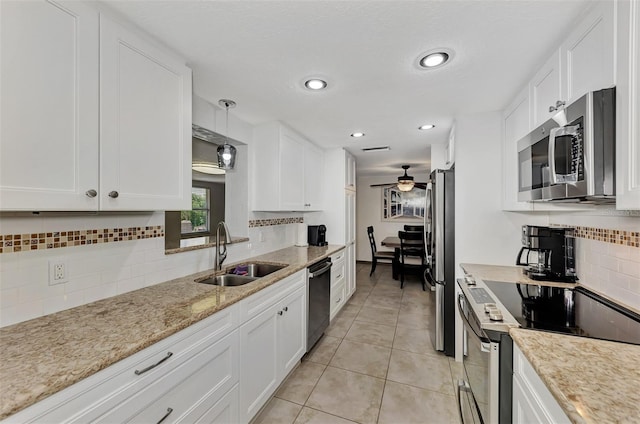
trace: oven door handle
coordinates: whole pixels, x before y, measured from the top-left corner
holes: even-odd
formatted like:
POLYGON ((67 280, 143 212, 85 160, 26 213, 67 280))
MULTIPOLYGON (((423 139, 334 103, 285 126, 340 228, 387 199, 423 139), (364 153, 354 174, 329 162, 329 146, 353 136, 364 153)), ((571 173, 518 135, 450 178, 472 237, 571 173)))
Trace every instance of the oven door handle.
POLYGON ((464 294, 460 294, 458 298, 458 306, 459 312, 465 326, 469 330, 481 341, 483 351, 489 351, 489 347, 485 347, 485 344, 490 345, 491 341, 488 337, 478 334, 475 330, 471 325, 469 321, 464 312, 461 302, 464 298, 464 294))
POLYGON ((310 278, 316 278, 325 273, 332 267, 332 263, 329 262, 328 264, 318 270, 314 270, 316 271, 310 273, 310 278))
POLYGON ((462 392, 470 393, 476 410, 477 416, 481 424, 485 424, 484 423, 479 406, 476 400, 471 388, 467 382, 463 380, 458 380, 458 390, 457 388, 458 395, 458 409, 461 423, 466 424, 464 420, 462 409, 462 392))

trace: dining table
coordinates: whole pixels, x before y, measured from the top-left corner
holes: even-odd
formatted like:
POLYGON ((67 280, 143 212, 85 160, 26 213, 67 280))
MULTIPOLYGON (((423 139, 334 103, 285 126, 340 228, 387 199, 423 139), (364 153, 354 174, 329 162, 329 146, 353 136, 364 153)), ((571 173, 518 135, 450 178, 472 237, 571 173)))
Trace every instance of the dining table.
MULTIPOLYGON (((400 238, 396 236, 386 236, 381 242, 381 246, 389 247, 394 249, 394 257, 392 263, 392 276, 394 280, 399 280, 400 255, 400 249, 401 245, 400 238)), ((407 241, 407 243, 411 243, 413 241, 407 241)), ((419 243, 420 244, 424 243, 421 240, 419 243)))

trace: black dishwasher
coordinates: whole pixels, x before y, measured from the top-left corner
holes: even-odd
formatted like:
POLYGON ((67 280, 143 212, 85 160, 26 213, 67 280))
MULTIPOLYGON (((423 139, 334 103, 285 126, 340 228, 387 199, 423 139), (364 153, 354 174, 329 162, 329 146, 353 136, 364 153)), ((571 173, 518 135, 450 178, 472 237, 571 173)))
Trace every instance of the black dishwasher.
POLYGON ((329 257, 311 265, 308 269, 307 296, 308 305, 307 336, 307 351, 308 353, 322 335, 329 324, 330 310, 331 262, 329 257))

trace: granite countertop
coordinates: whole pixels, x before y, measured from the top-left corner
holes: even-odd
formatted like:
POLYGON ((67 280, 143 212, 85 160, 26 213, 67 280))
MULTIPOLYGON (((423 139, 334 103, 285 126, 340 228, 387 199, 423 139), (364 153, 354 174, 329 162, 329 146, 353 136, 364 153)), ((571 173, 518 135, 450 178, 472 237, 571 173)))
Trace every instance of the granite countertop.
POLYGON ((522 329, 511 329, 510 334, 559 404, 573 423, 640 423, 640 400, 638 364, 640 364, 640 346, 560 334, 522 329))
MULTIPOLYGON (((290 247, 235 263, 259 262, 289 265, 283 269, 245 285, 237 287, 220 287, 193 282, 218 273, 212 270, 205 271, 17 324, 0 329, 0 378, 2 385, 0 392, 0 420, 15 413, 209 316, 278 281, 303 269, 314 262, 341 250, 344 246, 331 245, 322 247, 290 247)), ((228 264, 225 269, 231 268, 235 264, 228 264)))
POLYGON ((525 275, 522 271, 523 267, 519 266, 505 266, 481 264, 472 264, 464 263, 459 265, 466 274, 471 274, 474 278, 489 281, 493 281, 509 283, 531 284, 548 286, 553 287, 566 287, 571 288, 576 286, 576 283, 568 283, 538 280, 534 280, 525 275))

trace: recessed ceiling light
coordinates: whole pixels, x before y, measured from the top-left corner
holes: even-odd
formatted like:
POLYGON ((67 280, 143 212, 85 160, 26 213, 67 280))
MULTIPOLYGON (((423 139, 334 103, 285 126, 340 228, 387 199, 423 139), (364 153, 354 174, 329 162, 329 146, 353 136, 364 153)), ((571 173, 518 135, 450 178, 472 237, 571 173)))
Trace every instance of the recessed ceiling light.
POLYGON ((327 82, 323 80, 314 78, 315 79, 312 79, 306 80, 304 84, 306 88, 310 89, 311 90, 319 90, 323 89, 327 87, 327 82))
POLYGON ((365 133, 359 132, 355 132, 351 134, 351 137, 357 138, 362 137, 366 134, 365 133))
POLYGON ((422 53, 418 57, 415 63, 421 69, 433 69, 441 67, 447 63, 450 62, 454 55, 452 50, 445 48, 437 48, 422 53))
POLYGON ((435 128, 435 125, 431 124, 426 124, 419 127, 420 130, 427 130, 435 128))
POLYGON ((390 150, 389 146, 381 146, 383 147, 379 147, 363 148, 362 151, 365 152, 371 152, 384 151, 388 151, 390 150))

